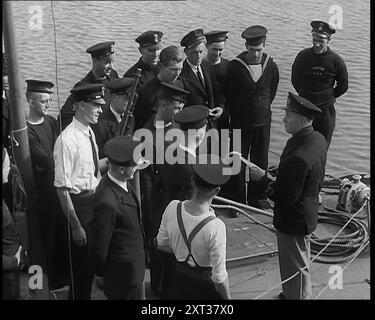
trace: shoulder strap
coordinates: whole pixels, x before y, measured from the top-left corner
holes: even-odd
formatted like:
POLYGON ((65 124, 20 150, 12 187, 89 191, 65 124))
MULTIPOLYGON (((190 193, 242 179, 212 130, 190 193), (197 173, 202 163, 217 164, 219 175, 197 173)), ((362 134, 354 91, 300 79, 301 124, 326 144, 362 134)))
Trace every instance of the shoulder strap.
POLYGON ((209 216, 202 220, 192 231, 189 235, 188 240, 188 241, 191 247, 191 243, 194 238, 199 231, 209 222, 212 220, 216 219, 217 218, 213 216, 209 216))
POLYGON ((189 258, 191 256, 194 262, 197 266, 199 266, 195 259, 194 258, 191 252, 191 243, 194 238, 199 231, 208 223, 212 220, 216 219, 216 216, 212 216, 207 217, 200 222, 195 227, 191 232, 187 238, 187 236, 185 228, 183 224, 182 217, 182 212, 181 208, 182 206, 182 202, 180 201, 177 206, 177 218, 180 231, 183 237, 185 243, 188 249, 189 253, 185 260, 186 262, 189 258))
POLYGON ((177 207, 177 215, 178 225, 181 233, 183 237, 185 243, 190 253, 191 249, 191 248, 188 241, 185 228, 182 219, 182 214, 181 209, 182 203, 183 202, 179 201, 177 207))

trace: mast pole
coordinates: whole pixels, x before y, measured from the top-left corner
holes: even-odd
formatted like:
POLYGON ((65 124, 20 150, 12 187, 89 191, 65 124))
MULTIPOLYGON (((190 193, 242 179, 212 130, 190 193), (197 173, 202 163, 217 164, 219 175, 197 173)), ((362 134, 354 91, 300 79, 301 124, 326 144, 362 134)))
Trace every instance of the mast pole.
POLYGON ((35 186, 32 170, 25 114, 18 70, 18 63, 14 30, 12 18, 12 6, 11 1, 2 1, 3 7, 3 25, 5 54, 8 62, 9 92, 9 96, 11 127, 11 139, 14 161, 21 175, 27 196, 27 222, 29 242, 28 255, 30 265, 39 265, 45 271, 45 258, 43 255, 40 230, 40 220, 39 213, 37 209, 35 186))

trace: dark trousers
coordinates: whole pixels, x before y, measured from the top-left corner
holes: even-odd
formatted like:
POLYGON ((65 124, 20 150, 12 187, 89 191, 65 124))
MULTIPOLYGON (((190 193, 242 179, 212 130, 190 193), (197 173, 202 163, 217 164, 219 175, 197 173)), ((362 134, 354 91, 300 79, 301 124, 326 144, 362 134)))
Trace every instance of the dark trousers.
POLYGON ((146 238, 146 242, 147 256, 149 254, 153 239, 152 216, 152 210, 151 206, 152 196, 152 184, 153 174, 151 166, 139 172, 140 173, 140 181, 141 197, 142 217, 142 221, 144 228, 146 238))
POLYGON ((104 292, 109 300, 139 300, 143 299, 143 282, 145 269, 144 256, 138 261, 110 262, 106 263, 106 269, 104 277, 104 292))
POLYGON ((94 193, 84 193, 86 194, 74 195, 71 194, 71 198, 77 215, 82 227, 86 231, 87 244, 80 247, 75 245, 72 238, 72 234, 70 232, 70 249, 71 253, 72 275, 68 296, 68 300, 90 300, 94 273, 89 257, 89 250, 88 250, 90 238, 90 231, 88 227, 92 217, 92 209, 94 197, 94 193))
POLYGON ((68 296, 68 300, 91 300, 91 295, 93 276, 93 271, 91 266, 89 262, 88 245, 87 244, 83 246, 79 247, 75 245, 71 238, 71 254, 72 272, 73 278, 71 279, 68 296), (72 294, 74 289, 74 295, 72 294))
POLYGON ((329 105, 329 106, 322 108, 322 113, 314 118, 312 125, 315 131, 322 133, 325 138, 327 142, 327 149, 329 148, 335 126, 336 120, 336 112, 334 106, 334 104, 329 105))
POLYGON ((165 299, 169 285, 171 277, 174 271, 175 267, 175 262, 176 260, 173 254, 162 251, 152 247, 151 252, 150 278, 151 282, 151 288, 153 293, 163 299, 165 299))
POLYGON ((2 281, 2 287, 3 285, 2 292, 2 299, 5 300, 19 300, 20 298, 20 275, 18 269, 17 271, 3 272, 2 281))
MULTIPOLYGON (((248 159, 250 153, 250 161, 263 169, 266 169, 268 165, 268 154, 270 138, 270 127, 271 123, 270 122, 266 125, 258 127, 241 128, 241 153, 244 158, 248 159)), ((243 203, 249 202, 256 199, 252 191, 252 183, 248 183, 248 190, 246 196, 246 165, 241 162, 241 170, 239 174, 232 176, 228 183, 224 186, 224 190, 229 190, 222 196, 226 196, 232 200, 243 203)))
POLYGON ((57 196, 55 188, 51 185, 47 185, 36 179, 38 190, 38 201, 41 217, 41 235, 44 252, 46 259, 46 272, 50 289, 56 289, 66 285, 69 277, 69 258, 68 245, 69 241, 68 234, 68 225, 61 208, 59 200, 57 196))
POLYGON ((211 279, 211 268, 190 267, 184 262, 176 262, 175 271, 172 276, 168 287, 167 296, 167 300, 222 300, 221 296, 217 292, 211 279))

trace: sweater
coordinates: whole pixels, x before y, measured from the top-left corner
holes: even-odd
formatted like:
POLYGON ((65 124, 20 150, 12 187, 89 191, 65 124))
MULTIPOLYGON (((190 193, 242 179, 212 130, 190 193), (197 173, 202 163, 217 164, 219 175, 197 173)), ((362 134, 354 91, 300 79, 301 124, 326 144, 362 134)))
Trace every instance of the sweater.
POLYGON ((344 61, 339 55, 329 48, 327 51, 321 54, 316 54, 313 48, 306 48, 299 53, 296 57, 292 67, 292 75, 291 80, 294 87, 299 95, 307 99, 323 110, 334 103, 336 98, 337 98, 344 94, 348 89, 348 72, 344 61))

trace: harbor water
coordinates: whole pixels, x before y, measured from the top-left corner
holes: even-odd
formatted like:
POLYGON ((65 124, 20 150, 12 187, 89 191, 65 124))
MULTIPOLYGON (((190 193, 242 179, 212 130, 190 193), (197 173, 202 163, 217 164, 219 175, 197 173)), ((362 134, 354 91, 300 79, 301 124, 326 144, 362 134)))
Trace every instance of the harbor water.
MULTIPOLYGON (((41 79, 51 81, 55 83, 51 115, 57 116, 59 109, 65 101, 73 85, 87 74, 91 67, 91 58, 85 51, 87 47, 102 41, 115 40, 115 61, 114 65, 120 76, 140 57, 135 39, 141 32, 151 29, 161 30, 164 34, 163 38, 165 46, 178 45, 182 37, 191 30, 202 27, 205 31, 220 29, 229 31, 226 47, 222 55, 230 60, 245 49, 244 42, 240 35, 245 28, 251 25, 260 24, 266 26, 269 31, 265 50, 276 60, 280 73, 280 80, 277 94, 272 106, 273 112, 270 151, 270 165, 276 164, 289 136, 285 133, 282 121, 284 114, 282 108, 286 104, 287 91, 294 91, 290 80, 292 64, 297 53, 304 48, 312 45, 310 21, 318 19, 328 21, 336 16, 340 27, 332 37, 330 48, 340 54, 347 64, 349 75, 349 89, 346 94, 338 99, 335 105, 337 113, 336 126, 328 156, 326 173, 337 176, 353 173, 370 173, 370 1, 360 0, 345 1, 339 0, 294 1, 290 0, 279 1, 231 0, 189 0, 183 1, 16 1, 12 3, 21 84, 24 93, 26 87, 25 79, 41 79)), ((28 105, 25 98, 25 113, 28 105)))

